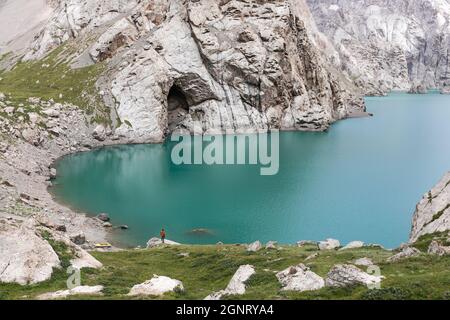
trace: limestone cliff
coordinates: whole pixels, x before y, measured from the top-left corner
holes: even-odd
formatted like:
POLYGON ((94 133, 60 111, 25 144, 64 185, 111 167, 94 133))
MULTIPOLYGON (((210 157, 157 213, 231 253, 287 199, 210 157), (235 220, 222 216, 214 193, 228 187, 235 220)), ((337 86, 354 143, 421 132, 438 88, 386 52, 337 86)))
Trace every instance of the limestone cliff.
POLYGON ((304 0, 257 1, 253 0, 185 0, 129 0, 59 0, 45 26, 34 39, 24 57, 25 61, 39 59, 58 46, 71 41, 76 44, 71 57, 74 68, 102 62, 107 68, 97 84, 104 101, 111 109, 113 133, 131 142, 161 142, 171 130, 179 129, 199 133, 230 133, 266 130, 272 128, 291 130, 322 131, 335 121, 364 110, 364 103, 351 83, 329 63, 322 50, 325 39, 316 29, 304 0))
POLYGON ((411 230, 410 241, 412 242, 416 241, 420 236, 437 232, 442 232, 450 230, 450 172, 448 172, 436 186, 424 196, 417 206, 413 219, 412 232, 411 230))
POLYGON ((360 1, 340 0, 308 0, 313 15, 320 30, 327 35, 339 53, 340 60, 336 63, 368 94, 382 94, 393 89, 407 90, 422 85, 427 88, 441 88, 450 85, 450 2, 446 0, 416 0, 412 1, 398 0, 364 0, 360 1))

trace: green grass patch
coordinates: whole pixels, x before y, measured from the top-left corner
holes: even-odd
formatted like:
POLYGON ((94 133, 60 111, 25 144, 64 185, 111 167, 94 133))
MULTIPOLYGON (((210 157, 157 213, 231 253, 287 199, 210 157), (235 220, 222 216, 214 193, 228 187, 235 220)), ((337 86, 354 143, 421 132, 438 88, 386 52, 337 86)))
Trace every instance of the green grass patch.
MULTIPOLYGON (((247 252, 243 246, 224 245, 220 246, 178 246, 159 248, 132 250, 110 253, 95 252, 91 253, 104 264, 104 268, 81 270, 82 285, 103 285, 105 288, 103 297, 71 297, 76 299, 202 299, 213 292, 224 289, 239 266, 249 263, 255 267, 256 273, 247 282, 247 291, 245 295, 224 297, 226 299, 368 299, 372 300, 387 299, 448 299, 450 287, 450 258, 425 255, 396 263, 386 263, 386 259, 391 256, 392 252, 377 248, 363 248, 341 251, 321 251, 317 257, 308 261, 304 260, 316 250, 312 247, 282 246, 280 250, 264 250, 254 253, 247 252), (363 286, 344 288, 324 288, 318 291, 299 293, 282 291, 275 273, 302 262, 323 278, 335 264, 348 263, 362 257, 371 258, 380 268, 382 275, 386 277, 381 286, 381 290, 370 290, 363 286), (133 285, 141 283, 152 278, 154 274, 162 275, 181 280, 185 288, 185 292, 172 293, 161 297, 130 297, 126 295, 133 285), (179 254, 190 253, 187 257, 179 254)), ((39 293, 65 289, 65 283, 61 281, 60 274, 56 273, 52 280, 41 285, 29 287, 5 285, 0 284, 0 292, 10 289, 11 293, 0 297, 7 298, 33 297, 33 293, 39 293)), ((65 249, 56 247, 59 253, 65 249)))
POLYGON ((0 70, 0 91, 7 95, 7 99, 13 107, 23 106, 26 110, 29 104, 27 100, 30 97, 37 97, 44 101, 52 100, 61 103, 70 103, 79 107, 85 111, 88 115, 95 115, 95 121, 104 123, 109 121, 109 111, 98 94, 95 85, 97 80, 104 69, 104 64, 99 63, 87 67, 72 69, 69 62, 65 60, 71 49, 67 46, 63 45, 51 51, 44 59, 29 61, 20 61, 10 70, 0 70))

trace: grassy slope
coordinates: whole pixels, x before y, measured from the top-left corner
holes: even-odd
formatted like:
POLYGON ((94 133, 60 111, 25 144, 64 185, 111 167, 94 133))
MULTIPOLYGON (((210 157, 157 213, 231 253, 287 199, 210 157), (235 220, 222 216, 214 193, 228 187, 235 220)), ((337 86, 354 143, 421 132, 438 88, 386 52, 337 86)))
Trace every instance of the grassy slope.
MULTIPOLYGON (((85 110, 87 114, 96 114, 99 119, 95 119, 96 122, 106 122, 109 112, 96 92, 95 84, 99 76, 104 69, 104 64, 97 64, 82 68, 72 69, 69 64, 64 58, 70 55, 70 47, 62 45, 54 50, 41 60, 33 61, 20 62, 15 65, 12 70, 0 70, 0 91, 7 95, 7 100, 12 103, 8 104, 16 107, 22 104, 25 111, 40 111, 38 110, 28 110, 29 106, 27 99, 30 97, 37 97, 47 101, 52 99, 56 102, 64 103, 71 103, 85 110)), ((0 59, 8 59, 7 55, 0 57, 0 59)))
MULTIPOLYGON (((419 257, 408 259, 398 263, 390 264, 384 261, 394 253, 377 248, 364 248, 345 251, 336 251, 320 252, 318 257, 305 263, 315 272, 325 277, 330 268, 337 263, 345 263, 361 257, 370 257, 381 269, 382 275, 386 277, 382 284, 382 290, 369 290, 363 286, 341 289, 326 288, 314 292, 304 293, 282 292, 273 271, 279 271, 291 266, 305 261, 306 257, 317 251, 314 246, 300 248, 293 246, 283 246, 281 250, 262 250, 256 253, 248 253, 243 246, 189 246, 169 247, 146 250, 130 250, 113 253, 93 253, 105 266, 99 270, 82 270, 82 285, 105 285, 103 299, 127 299, 126 295, 133 285, 149 279, 155 274, 168 276, 183 281, 186 291, 182 293, 165 295, 164 299, 202 299, 210 293, 224 288, 238 267, 243 264, 253 264, 258 272, 247 282, 247 291, 246 295, 229 298, 244 299, 450 299, 450 257, 440 257, 423 254, 419 257), (178 254, 188 252, 190 256, 184 257, 178 254)), ((38 285, 24 286, 9 284, 0 284, 0 299, 30 299, 41 293, 64 289, 67 275, 61 270, 56 272, 51 280, 38 285)), ((72 297, 72 298, 93 299, 100 297, 84 297, 72 297)))

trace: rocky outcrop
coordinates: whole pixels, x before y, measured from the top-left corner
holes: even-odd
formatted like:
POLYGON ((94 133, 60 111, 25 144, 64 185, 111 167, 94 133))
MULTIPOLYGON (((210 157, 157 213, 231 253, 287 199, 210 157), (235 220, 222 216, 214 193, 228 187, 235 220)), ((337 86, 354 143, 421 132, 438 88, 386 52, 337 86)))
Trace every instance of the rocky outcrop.
POLYGON ((183 285, 181 281, 164 276, 153 275, 153 278, 143 283, 133 286, 128 295, 132 296, 141 295, 159 296, 163 295, 168 292, 177 292, 184 291, 183 285))
POLYGON ((384 94, 393 89, 408 91, 416 83, 423 84, 425 88, 439 88, 450 83, 450 64, 449 60, 450 38, 450 5, 449 1, 423 0, 412 1, 394 0, 373 0, 351 1, 327 0, 308 0, 313 15, 320 31, 326 34, 335 47, 339 54, 339 60, 334 63, 342 68, 366 93, 375 95, 384 94))
MULTIPOLYGON (((60 0, 49 21, 34 42, 25 59, 40 59, 51 49, 75 37, 78 49, 74 65, 84 65, 107 60, 107 70, 98 83, 102 90, 105 103, 111 107, 111 114, 116 123, 113 129, 117 135, 128 138, 130 142, 160 142, 174 129, 193 133, 227 133, 259 131, 270 129, 322 131, 335 121, 346 117, 352 112, 364 110, 363 100, 353 94, 354 87, 331 66, 318 48, 319 35, 303 0, 288 0, 256 3, 245 0, 235 0, 220 2, 211 0, 189 1, 168 0, 132 1, 60 0)), ((97 138, 104 139, 103 132, 95 132, 97 138)))
POLYGON ((300 265, 290 267, 276 274, 277 279, 278 279, 282 286, 282 291, 295 291, 300 292, 318 290, 325 286, 325 282, 322 277, 319 276, 310 270, 309 268, 302 264, 298 264, 300 265))
POLYGON ((368 286, 379 284, 382 280, 382 276, 375 276, 364 272, 358 268, 352 265, 335 265, 330 271, 327 276, 326 281, 326 286, 337 287, 343 287, 355 285, 370 285, 368 286))
POLYGON ((54 268, 60 268, 60 261, 57 255, 49 243, 40 236, 34 226, 34 220, 29 220, 23 223, 19 221, 10 221, 3 218, 0 222, 0 282, 26 284, 32 284, 44 281, 50 279, 54 268))
POLYGON ((369 258, 365 257, 363 258, 359 258, 353 261, 353 264, 357 266, 369 266, 374 265, 373 261, 369 258))
POLYGON ((70 289, 66 290, 62 290, 54 292, 45 293, 38 296, 37 299, 42 300, 51 300, 62 299, 66 298, 70 296, 79 295, 102 295, 103 286, 99 285, 100 286, 80 286, 70 289))
POLYGON ((439 243, 439 242, 435 240, 431 242, 428 249, 428 253, 440 256, 450 255, 450 246, 445 246, 439 243))
POLYGON ((420 236, 450 230, 450 172, 448 172, 434 188, 424 195, 422 199, 416 207, 416 210, 413 217, 412 228, 410 236, 410 242, 414 242, 418 240, 420 236))
POLYGON ((205 300, 220 300, 223 296, 228 295, 243 295, 246 290, 246 280, 247 282, 254 273, 255 275, 255 270, 253 266, 249 265, 244 265, 239 267, 235 273, 225 289, 211 294, 206 297, 205 300))
POLYGON ((401 251, 387 259, 388 262, 397 262, 402 260, 420 255, 420 251, 417 249, 413 247, 408 247, 408 246, 401 249, 401 251))

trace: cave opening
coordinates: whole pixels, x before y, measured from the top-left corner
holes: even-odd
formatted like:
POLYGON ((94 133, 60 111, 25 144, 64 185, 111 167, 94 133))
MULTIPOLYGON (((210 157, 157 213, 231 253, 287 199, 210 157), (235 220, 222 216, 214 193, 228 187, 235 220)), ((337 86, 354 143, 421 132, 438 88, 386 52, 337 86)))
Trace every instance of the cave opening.
POLYGON ((186 96, 182 90, 176 84, 171 87, 167 98, 168 108, 168 123, 169 131, 172 131, 177 128, 184 119, 189 112, 189 105, 186 96))

